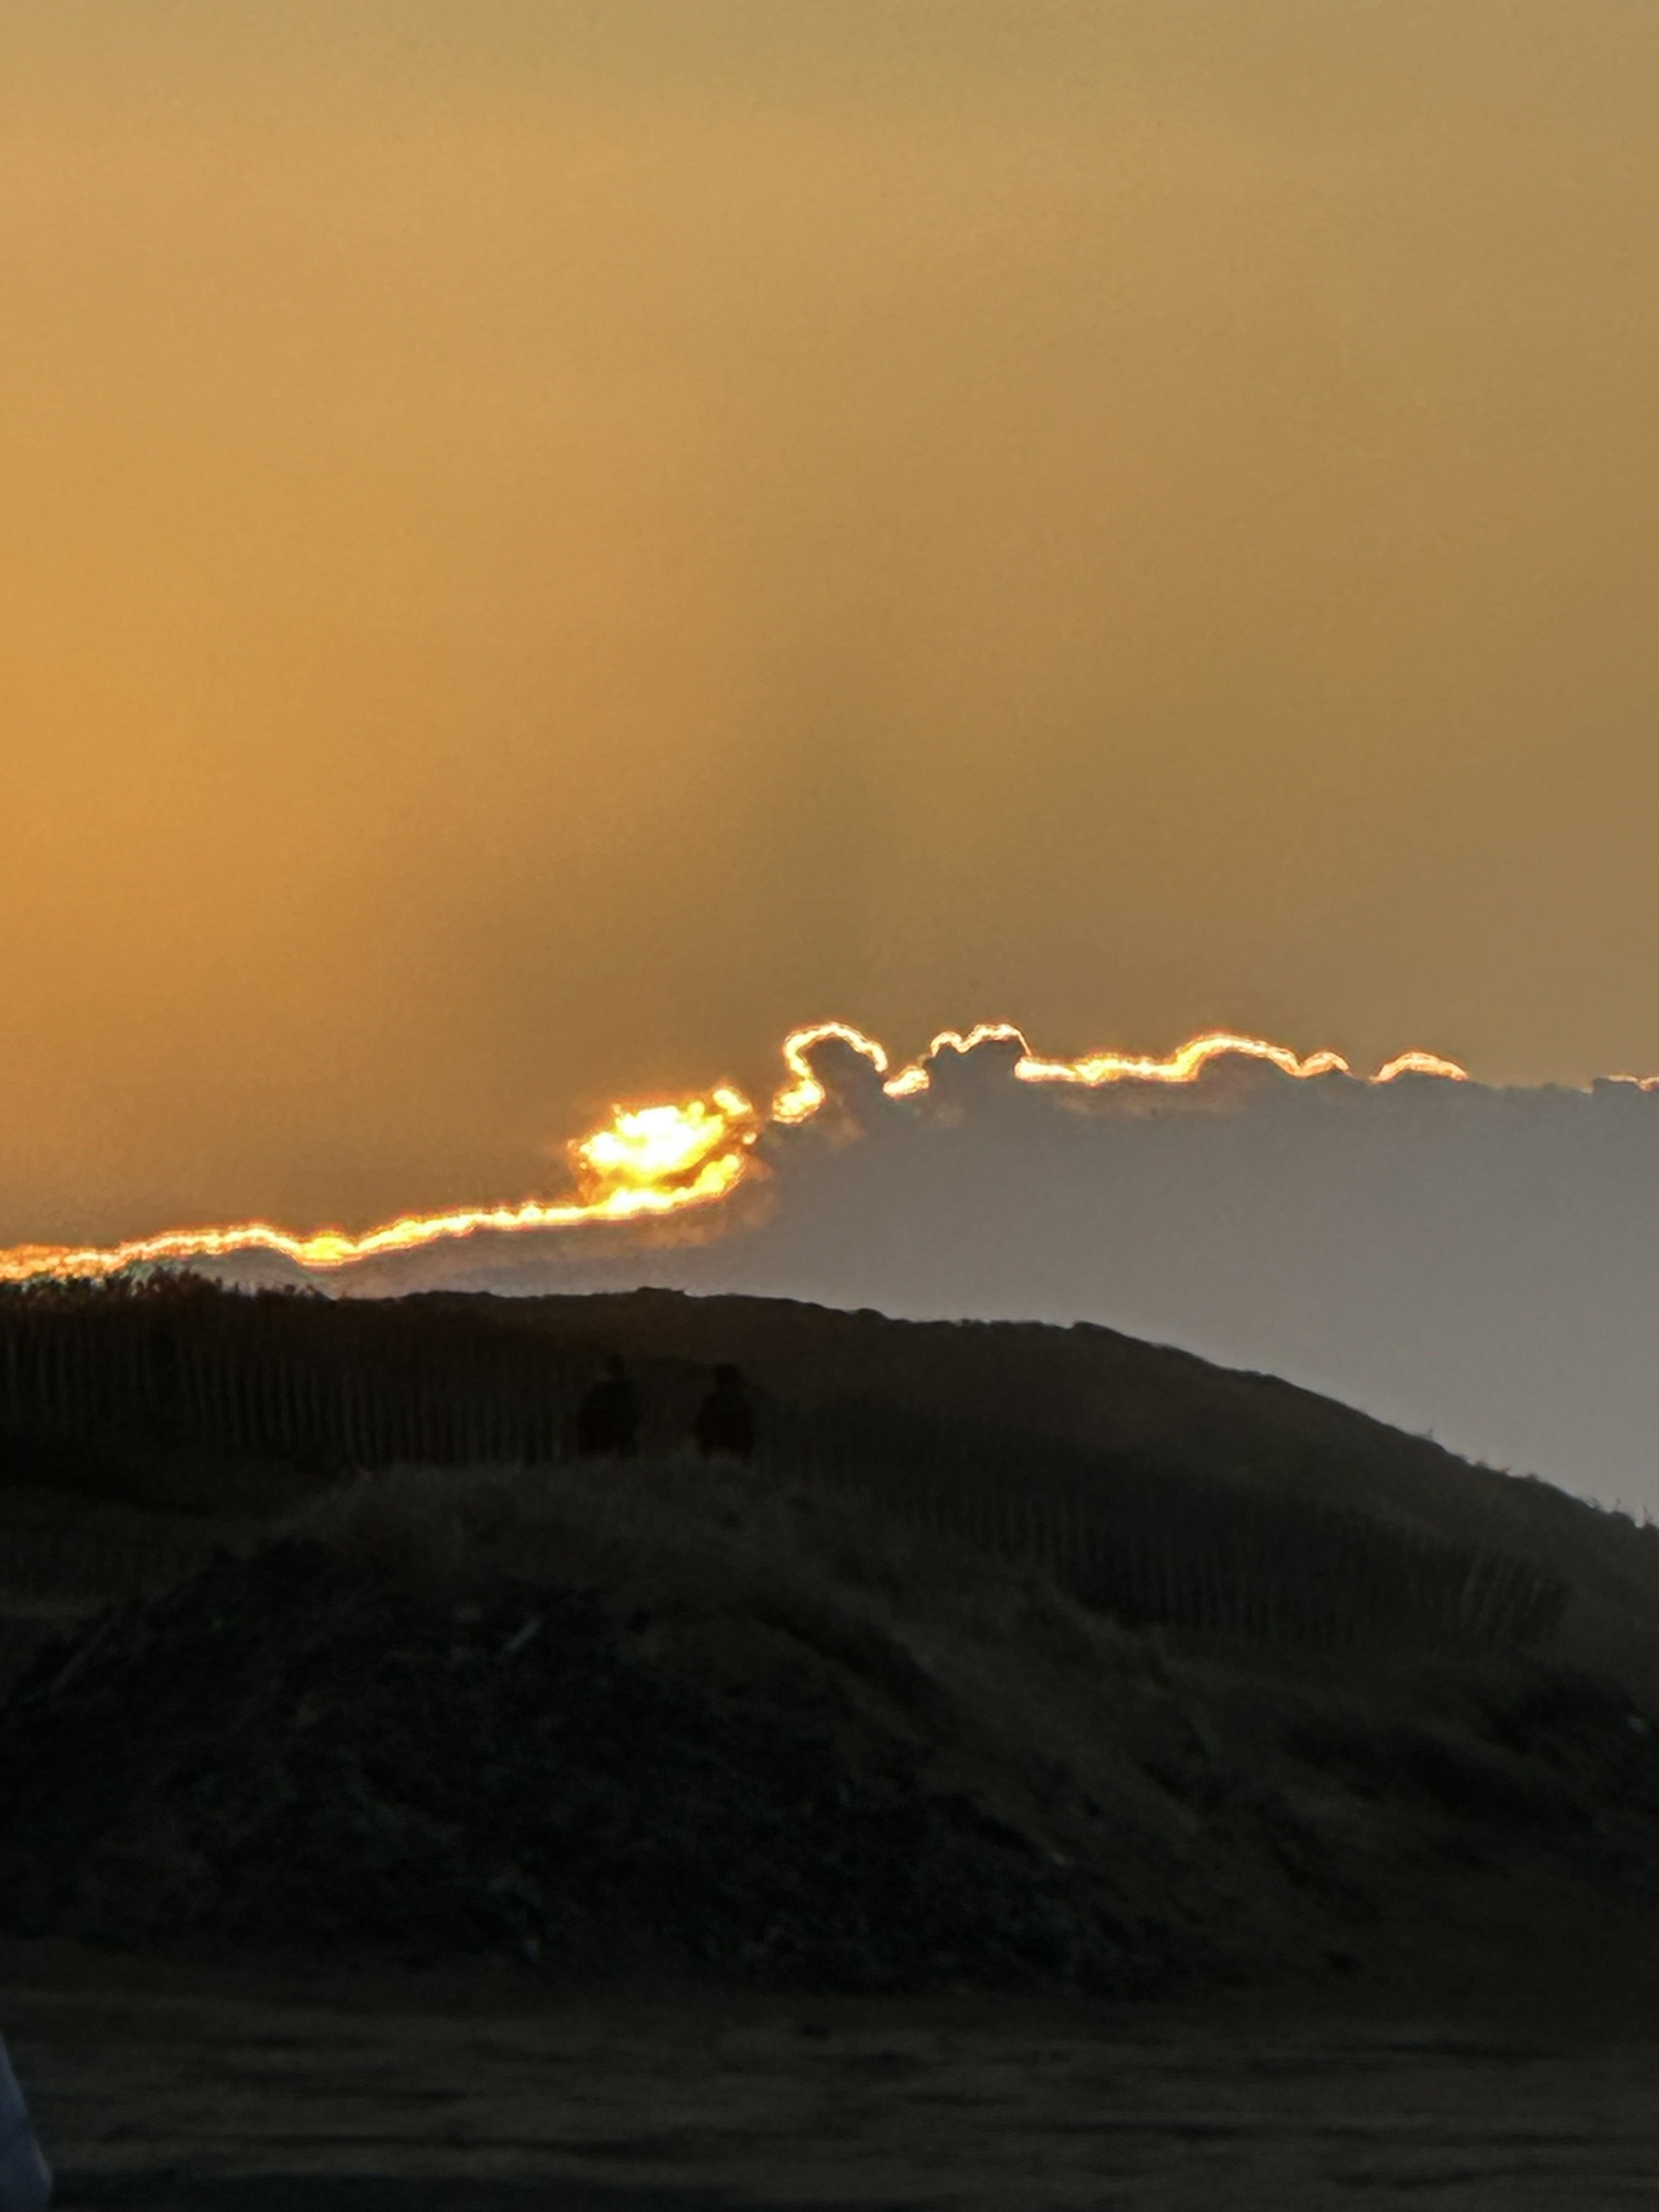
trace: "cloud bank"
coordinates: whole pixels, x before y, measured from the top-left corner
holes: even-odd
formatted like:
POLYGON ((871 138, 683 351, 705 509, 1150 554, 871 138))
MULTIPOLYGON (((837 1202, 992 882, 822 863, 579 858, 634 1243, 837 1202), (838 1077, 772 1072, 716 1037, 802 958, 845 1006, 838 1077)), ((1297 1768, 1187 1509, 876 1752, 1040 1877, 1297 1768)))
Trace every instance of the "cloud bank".
POLYGON ((1024 1043, 1003 1032, 963 1050, 945 1042, 922 1064, 927 1081, 895 1097, 867 1056, 832 1036, 806 1054, 823 1103, 793 1122, 773 1119, 757 1140, 754 1171, 731 1199, 665 1219, 468 1239, 359 1266, 333 1285, 355 1294, 441 1287, 530 1292, 639 1285, 781 1295, 908 1316, 1093 1321, 1316 1388, 1492 1463, 1545 1474, 1577 1491, 1659 1510, 1659 1091, 1620 1078, 1580 1090, 1500 1088, 1405 1070, 1383 1085, 1334 1068, 1301 1076, 1234 1053, 1209 1058, 1186 1083, 1126 1078, 1099 1087, 1014 1079, 1024 1043))

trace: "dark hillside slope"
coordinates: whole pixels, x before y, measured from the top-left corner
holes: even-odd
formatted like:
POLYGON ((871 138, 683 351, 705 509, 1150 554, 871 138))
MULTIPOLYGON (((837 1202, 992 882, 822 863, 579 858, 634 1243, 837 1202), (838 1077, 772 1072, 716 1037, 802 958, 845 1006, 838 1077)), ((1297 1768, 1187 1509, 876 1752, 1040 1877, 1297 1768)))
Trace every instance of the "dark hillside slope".
POLYGON ((850 1396, 1036 1436, 1305 1504, 1358 1510, 1442 1540, 1507 1553, 1566 1577, 1571 1593, 1557 1647, 1589 1664, 1611 1667, 1659 1692, 1659 1528, 1641 1528, 1540 1481, 1473 1464, 1437 1445, 1273 1376, 1241 1373, 1095 1325, 897 1322, 871 1311, 848 1313, 789 1301, 647 1291, 501 1303, 517 1325, 570 1342, 601 1340, 643 1362, 738 1362, 757 1384, 785 1402, 820 1404, 850 1396))
MULTIPOLYGON (((7 1498, 76 1498, 112 1509, 149 1509, 193 1522, 199 1540, 224 1518, 261 1520, 355 1467, 565 1463, 575 1448, 575 1407, 610 1355, 625 1355, 641 1387, 643 1449, 668 1455, 684 1448, 714 1364, 735 1361, 757 1401, 763 1459, 782 1473, 848 1484, 934 1528, 1046 1560, 1077 1593, 1137 1619, 1254 1632, 1324 1613, 1321 1637, 1409 1613, 1456 1619, 1553 1630, 1560 1653, 1658 1691, 1659 1536, 1544 1484, 1485 1468, 1309 1392, 1086 1325, 902 1322, 784 1301, 651 1291, 530 1299, 442 1294, 386 1302, 231 1293, 191 1279, 0 1293, 0 1522, 15 1519, 7 1498)), ((155 1578, 137 1565, 100 1578, 106 1590, 155 1578)))
POLYGON ((0 1927, 204 1957, 507 1958, 558 1984, 696 1978, 800 1989, 1055 1988, 1110 1995, 1242 1980, 1262 1988, 1342 1980, 1407 1996, 1512 1984, 1549 1993, 1578 1981, 1646 2002, 1659 1988, 1659 1720, 1621 1684, 1534 1651, 1406 1642, 1321 1655, 1125 1626, 1073 1600, 1039 1572, 912 1534, 818 1487, 684 1458, 520 1470, 396 1469, 343 1483, 271 1544, 42 1644, 0 1711, 0 1927))
POLYGON ((0 1924, 21 1931, 205 1950, 507 1954, 558 1979, 690 1974, 802 1987, 1054 1986, 1121 1992, 1180 1981, 1352 1977, 1420 1992, 1439 1978, 1659 1988, 1659 1540, 1561 1493, 1474 1466, 1302 1392, 1093 1329, 905 1323, 781 1303, 670 1296, 328 1303, 168 1285, 0 1302, 0 1924), (760 1431, 752 1463, 702 1460, 687 1449, 691 1421, 718 1362, 743 1370, 760 1431), (621 1356, 644 1413, 639 1457, 586 1460, 574 1450, 580 1395, 621 1356))

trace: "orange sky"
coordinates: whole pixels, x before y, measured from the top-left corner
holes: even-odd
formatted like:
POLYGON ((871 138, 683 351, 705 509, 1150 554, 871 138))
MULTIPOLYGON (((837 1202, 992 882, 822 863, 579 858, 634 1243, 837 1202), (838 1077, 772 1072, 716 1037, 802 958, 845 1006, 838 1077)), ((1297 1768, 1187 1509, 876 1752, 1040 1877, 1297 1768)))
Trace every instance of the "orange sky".
POLYGON ((0 1241, 118 1236, 198 1218, 368 1218, 556 1184, 557 1147, 617 1097, 735 1079, 763 1093, 784 1030, 833 1012, 911 1052, 943 1024, 1014 1018, 1044 1052, 1162 1048, 1217 1023, 1376 1061, 1424 1043, 1498 1081, 1659 1066, 1659 13, 1650 0, 524 0, 9 2, 0 30, 0 1241))

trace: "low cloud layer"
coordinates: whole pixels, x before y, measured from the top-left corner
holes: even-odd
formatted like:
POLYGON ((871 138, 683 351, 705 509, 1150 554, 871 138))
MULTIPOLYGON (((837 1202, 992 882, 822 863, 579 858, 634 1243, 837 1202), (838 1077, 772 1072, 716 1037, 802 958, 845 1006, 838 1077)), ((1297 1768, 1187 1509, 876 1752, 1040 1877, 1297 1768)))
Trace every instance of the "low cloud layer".
POLYGON ((1016 1081, 1012 1042, 936 1055, 927 1090, 895 1100, 859 1054, 832 1041, 812 1054, 826 1103, 799 1127, 770 1127, 759 1147, 765 1170, 728 1203, 655 1224, 468 1240, 360 1268, 334 1285, 362 1292, 446 1286, 528 1292, 651 1283, 697 1291, 768 1292, 915 1317, 979 1316, 1094 1321, 1319 1389, 1471 1455, 1603 1498, 1658 1509, 1659 1094, 1620 1080, 1577 1089, 1504 1089, 1410 1073, 1380 1087, 1338 1073, 1297 1079, 1262 1063, 1224 1056, 1182 1086, 1126 1080, 1096 1091, 1016 1081))

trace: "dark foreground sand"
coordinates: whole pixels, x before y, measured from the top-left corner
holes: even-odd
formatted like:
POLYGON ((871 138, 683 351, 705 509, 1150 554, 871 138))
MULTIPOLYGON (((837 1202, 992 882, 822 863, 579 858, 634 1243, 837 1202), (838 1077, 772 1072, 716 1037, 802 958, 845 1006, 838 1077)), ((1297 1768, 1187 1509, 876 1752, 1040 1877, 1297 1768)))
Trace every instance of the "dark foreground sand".
POLYGON ((191 1972, 46 1945, 5 1945, 4 2024, 62 2180, 60 2203, 206 2212, 690 2212, 693 2207, 1129 2207, 1308 2212, 1335 2207, 1568 2208, 1659 2204, 1659 2023, 1509 2018, 1281 2003, 1266 2018, 1237 1998, 1205 2006, 1005 2006, 979 1996, 915 2002, 727 1997, 543 2000, 501 1984, 360 1976, 324 1984, 191 1972))

